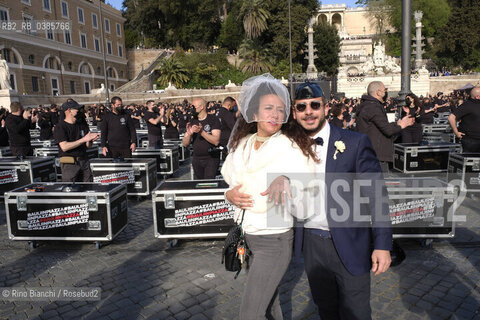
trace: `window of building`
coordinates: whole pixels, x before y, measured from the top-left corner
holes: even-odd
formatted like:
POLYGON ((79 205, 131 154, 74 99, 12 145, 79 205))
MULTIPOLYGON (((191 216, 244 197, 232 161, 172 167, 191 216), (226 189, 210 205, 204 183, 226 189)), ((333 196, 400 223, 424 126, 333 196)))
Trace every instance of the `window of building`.
POLYGON ((0 21, 7 21, 9 20, 8 11, 6 8, 0 7, 0 21))
POLYGON ((109 19, 105 18, 105 31, 108 33, 110 33, 110 23, 109 19))
POLYGON ((67 18, 69 17, 68 7, 68 3, 66 1, 62 1, 61 4, 62 13, 62 17, 67 18))
POLYGON ((50 0, 43 0, 43 9, 46 11, 51 12, 51 7, 50 0))
POLYGON ((101 67, 97 67, 96 73, 98 74, 96 75, 101 75, 101 67))
POLYGON ((15 76, 14 74, 10 74, 10 84, 12 89, 15 90, 16 90, 16 85, 15 76))
POLYGON ((29 5, 31 5, 31 4, 30 0, 22 0, 22 3, 29 5))
POLYGON ((70 70, 71 71, 73 67, 73 66, 72 62, 68 62, 67 66, 68 70, 70 70))
MULTIPOLYGON (((25 14, 23 16, 23 21, 25 24, 25 33, 30 34, 32 34, 33 22, 33 17, 25 14)), ((22 27, 23 29, 23 26, 22 27)))
POLYGON ((71 41, 71 35, 69 30, 64 30, 64 33, 65 43, 70 45, 72 44, 71 41))
POLYGON ((94 36, 94 47, 95 51, 100 52, 100 42, 99 38, 94 36))
POLYGON ((91 72, 89 66, 85 63, 81 66, 80 71, 83 74, 91 74, 91 72))
POLYGON ((113 78, 113 70, 110 66, 107 70, 107 73, 108 77, 113 78))
POLYGON ((1 51, 3 59, 5 59, 8 63, 12 63, 13 62, 14 64, 18 64, 18 61, 16 56, 10 49, 6 48, 5 48, 1 51))
POLYGON ((83 48, 87 48, 87 44, 86 35, 85 33, 80 33, 80 37, 81 47, 83 48))
POLYGON ((54 35, 52 30, 51 29, 47 29, 46 32, 46 38, 50 40, 54 40, 54 35))
POLYGON ((123 78, 124 76, 124 72, 122 71, 120 71, 120 78, 123 78))
POLYGON ((116 27, 117 35, 120 36, 121 36, 121 26, 118 22, 116 25, 116 27))
POLYGON ((45 62, 45 63, 44 67, 49 69, 53 69, 60 70, 60 65, 57 60, 53 57, 49 57, 45 62))
POLYGON ((28 59, 30 64, 34 64, 35 62, 35 60, 34 55, 29 55, 28 59))
POLYGON ((70 88, 71 94, 75 94, 75 81, 70 81, 70 88))
POLYGON ((92 25, 94 29, 98 29, 98 25, 97 14, 93 13, 92 14, 92 25))
POLYGON ((52 95, 54 96, 58 96, 59 94, 58 79, 56 78, 51 78, 52 91, 52 95))
POLYGON ((107 43, 107 53, 111 55, 112 53, 112 44, 109 40, 107 43))
POLYGON ((79 7, 78 10, 78 19, 79 23, 84 24, 84 13, 83 9, 79 7))
POLYGON ((110 90, 113 91, 115 90, 115 85, 113 84, 110 85, 110 90))
POLYGON ((32 77, 32 84, 33 92, 38 92, 39 90, 39 88, 38 77, 32 77))
POLYGON ((118 45, 118 53, 119 57, 123 57, 123 49, 122 45, 118 45))
POLYGON ((86 81, 84 84, 85 90, 85 94, 90 94, 90 82, 86 81))

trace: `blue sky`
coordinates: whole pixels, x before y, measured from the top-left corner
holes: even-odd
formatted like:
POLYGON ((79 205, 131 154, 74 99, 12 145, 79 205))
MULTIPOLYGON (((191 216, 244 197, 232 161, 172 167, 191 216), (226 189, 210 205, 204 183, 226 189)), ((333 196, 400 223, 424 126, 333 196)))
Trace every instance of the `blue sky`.
MULTIPOLYGON (((339 4, 344 3, 349 7, 356 7, 355 2, 357 1, 355 0, 322 0, 322 4, 339 4)), ((122 9, 122 6, 123 0, 106 0, 107 3, 120 10, 122 9)))

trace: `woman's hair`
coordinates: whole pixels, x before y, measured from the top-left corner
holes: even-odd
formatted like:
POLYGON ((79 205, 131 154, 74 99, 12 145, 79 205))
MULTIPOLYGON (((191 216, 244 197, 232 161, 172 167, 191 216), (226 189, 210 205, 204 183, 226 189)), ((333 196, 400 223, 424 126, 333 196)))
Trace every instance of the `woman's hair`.
MULTIPOLYGON (((306 157, 310 158, 316 162, 320 161, 312 147, 314 143, 312 139, 296 121, 291 114, 288 119, 287 123, 283 124, 281 128, 282 132, 291 140, 296 143, 306 157)), ((241 114, 238 119, 229 142, 229 151, 231 152, 235 151, 239 144, 240 140, 250 134, 253 134, 257 132, 257 123, 247 123, 241 114)))
POLYGON ((413 100, 415 107, 420 108, 418 107, 422 108, 423 107, 423 103, 422 102, 415 94, 411 93, 407 94, 407 97, 411 97, 413 100))

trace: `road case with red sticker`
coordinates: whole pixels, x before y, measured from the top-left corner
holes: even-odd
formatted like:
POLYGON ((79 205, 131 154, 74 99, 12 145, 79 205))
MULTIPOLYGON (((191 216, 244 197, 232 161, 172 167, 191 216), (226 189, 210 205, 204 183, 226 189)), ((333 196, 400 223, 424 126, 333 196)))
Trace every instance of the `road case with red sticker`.
POLYGON ((389 207, 393 233, 395 238, 452 238, 455 234, 455 224, 456 220, 462 218, 455 215, 456 209, 459 205, 462 198, 453 184, 449 184, 442 180, 435 178, 390 178, 385 181, 387 188, 389 199, 389 207))
POLYGON ((100 159, 90 159, 90 166, 93 176, 93 183, 107 184, 118 183, 127 185, 127 195, 138 196, 148 196, 157 185, 156 163, 155 159, 135 159, 131 158, 116 160, 108 158, 104 158, 100 159))
POLYGON ((15 157, 5 157, 0 159, 0 197, 3 197, 5 192, 15 189, 22 186, 36 182, 56 182, 56 170, 54 157, 27 157, 23 158, 15 157))
POLYGON ((9 239, 14 240, 27 240, 31 241, 44 240, 89 241, 95 241, 98 248, 100 242, 110 241, 126 227, 128 221, 127 210, 127 199, 126 186, 118 184, 103 185, 90 183, 71 184, 67 183, 35 183, 5 193, 5 202, 9 239))
POLYGON ((226 237, 229 230, 234 224, 233 217, 235 206, 226 202, 224 198, 224 192, 229 188, 224 180, 204 180, 188 181, 180 180, 176 181, 168 180, 158 186, 152 193, 152 199, 155 237, 168 239, 187 238, 219 238, 226 237))

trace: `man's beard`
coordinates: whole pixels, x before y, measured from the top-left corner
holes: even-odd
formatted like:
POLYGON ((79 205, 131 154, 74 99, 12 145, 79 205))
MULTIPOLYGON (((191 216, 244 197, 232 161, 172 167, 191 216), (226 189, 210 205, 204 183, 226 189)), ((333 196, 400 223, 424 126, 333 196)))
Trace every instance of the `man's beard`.
POLYGON ((304 127, 305 132, 310 135, 313 134, 317 133, 324 125, 326 121, 325 117, 324 119, 319 122, 318 126, 314 129, 305 129, 304 127))

